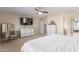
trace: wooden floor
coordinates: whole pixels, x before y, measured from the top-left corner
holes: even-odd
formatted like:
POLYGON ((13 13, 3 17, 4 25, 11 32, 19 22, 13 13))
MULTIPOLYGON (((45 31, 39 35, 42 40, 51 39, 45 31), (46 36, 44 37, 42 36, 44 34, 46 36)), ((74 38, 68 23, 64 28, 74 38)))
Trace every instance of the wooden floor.
POLYGON ((31 36, 24 38, 22 38, 14 40, 9 40, 8 42, 4 42, 1 44, 0 45, 0 52, 20 52, 20 50, 23 44, 28 41, 31 40, 36 39, 34 38, 38 38, 46 35, 33 35, 35 36, 31 36))

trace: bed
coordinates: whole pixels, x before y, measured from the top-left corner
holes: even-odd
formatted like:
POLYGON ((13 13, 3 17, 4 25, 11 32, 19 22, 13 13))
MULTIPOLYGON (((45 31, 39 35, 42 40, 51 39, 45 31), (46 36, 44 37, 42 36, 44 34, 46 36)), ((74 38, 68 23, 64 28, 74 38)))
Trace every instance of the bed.
POLYGON ((23 44, 22 49, 21 47, 21 52, 78 52, 79 50, 79 37, 75 36, 66 36, 57 34, 54 34, 50 35, 39 38, 29 41, 23 44))

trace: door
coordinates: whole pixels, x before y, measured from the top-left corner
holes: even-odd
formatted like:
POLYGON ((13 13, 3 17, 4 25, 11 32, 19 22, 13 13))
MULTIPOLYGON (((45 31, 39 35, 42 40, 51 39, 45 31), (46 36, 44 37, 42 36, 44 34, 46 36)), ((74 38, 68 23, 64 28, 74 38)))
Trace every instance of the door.
POLYGON ((40 33, 42 34, 46 33, 46 19, 41 19, 40 22, 40 33))

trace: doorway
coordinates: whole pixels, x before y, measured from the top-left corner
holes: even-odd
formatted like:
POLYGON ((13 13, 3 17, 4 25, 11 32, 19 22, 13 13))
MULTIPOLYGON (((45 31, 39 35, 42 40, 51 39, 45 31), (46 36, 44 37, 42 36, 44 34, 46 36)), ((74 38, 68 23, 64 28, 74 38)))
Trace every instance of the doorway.
POLYGON ((47 28, 46 30, 47 26, 47 22, 46 18, 41 18, 40 21, 40 33, 42 34, 46 34, 47 32, 47 28))

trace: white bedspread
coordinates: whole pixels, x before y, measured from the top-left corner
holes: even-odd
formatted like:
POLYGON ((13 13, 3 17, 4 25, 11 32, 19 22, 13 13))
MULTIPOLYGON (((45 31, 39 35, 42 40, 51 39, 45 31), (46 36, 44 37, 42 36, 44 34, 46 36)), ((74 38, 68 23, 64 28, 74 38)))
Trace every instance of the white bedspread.
POLYGON ((21 50, 21 52, 78 52, 79 50, 79 37, 66 36, 62 35, 54 34, 56 35, 52 34, 54 35, 51 35, 39 38, 35 39, 25 43, 22 47, 21 50))

